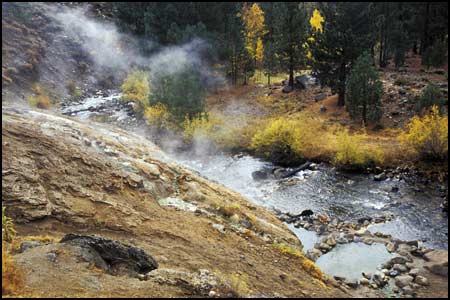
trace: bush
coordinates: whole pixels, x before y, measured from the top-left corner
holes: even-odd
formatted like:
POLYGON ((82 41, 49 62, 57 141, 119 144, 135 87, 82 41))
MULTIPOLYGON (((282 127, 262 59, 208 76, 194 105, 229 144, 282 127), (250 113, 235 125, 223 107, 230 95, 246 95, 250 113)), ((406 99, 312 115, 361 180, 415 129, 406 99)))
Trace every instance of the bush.
POLYGON ((383 163, 384 159, 384 155, 382 150, 376 146, 372 146, 366 142, 367 136, 364 134, 358 134, 350 135, 347 130, 342 130, 337 136, 336 152, 334 160, 334 164, 340 168, 349 169, 362 169, 369 166, 383 163))
POLYGON ((416 104, 416 108, 419 112, 420 111, 424 108, 430 107, 436 105, 439 107, 441 107, 446 104, 446 100, 443 96, 438 86, 437 86, 433 84, 428 84, 423 90, 416 104))
POLYGON ((281 117, 267 120, 262 128, 252 137, 251 147, 258 155, 275 163, 289 165, 303 162, 307 159, 314 159, 325 156, 329 143, 327 143, 328 134, 322 127, 322 122, 306 113, 300 113, 289 118, 285 117, 281 117))
POLYGON ((6 207, 2 206, 2 241, 4 240, 10 242, 13 240, 16 234, 16 230, 15 230, 13 221, 10 217, 6 216, 6 207))
POLYGON ((127 101, 131 101, 135 102, 134 110, 139 113, 144 113, 145 109, 149 104, 150 87, 149 80, 148 76, 146 72, 137 70, 129 74, 122 85, 122 100, 127 101))
POLYGON ((43 87, 38 83, 33 83, 31 87, 32 91, 37 95, 35 96, 29 96, 28 98, 28 102, 30 106, 39 108, 43 109, 47 109, 51 107, 51 101, 49 97, 43 87))
POLYGON ((164 129, 170 128, 170 116, 167 108, 165 105, 158 103, 158 104, 151 106, 149 106, 145 109, 144 116, 148 125, 159 130, 164 129))
POLYGON ((43 109, 47 109, 51 107, 51 103, 50 98, 46 95, 40 95, 36 96, 29 96, 28 99, 28 103, 33 107, 35 107, 43 109))
POLYGON ((67 82, 66 87, 70 95, 71 95, 75 97, 80 97, 82 96, 82 92, 81 91, 76 85, 75 81, 72 80, 67 82))
POLYGON ((433 106, 430 113, 421 118, 417 116, 413 117, 407 126, 407 132, 402 133, 399 138, 401 143, 408 149, 411 149, 417 155, 425 159, 432 160, 445 160, 448 156, 448 117, 444 116, 440 116, 438 106, 433 106))
POLYGON ((19 291, 23 286, 24 277, 22 272, 16 265, 14 261, 10 255, 5 251, 5 247, 2 243, 2 296, 12 294, 19 291))

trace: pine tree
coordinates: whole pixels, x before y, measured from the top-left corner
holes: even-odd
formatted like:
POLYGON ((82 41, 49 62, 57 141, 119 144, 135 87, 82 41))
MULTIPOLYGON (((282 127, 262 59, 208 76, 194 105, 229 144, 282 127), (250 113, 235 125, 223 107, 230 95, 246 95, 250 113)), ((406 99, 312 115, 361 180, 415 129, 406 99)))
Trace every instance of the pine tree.
POLYGON ((294 72, 300 69, 300 67, 305 65, 306 63, 305 55, 306 51, 305 45, 308 35, 307 21, 305 5, 304 3, 291 2, 276 2, 274 6, 275 21, 274 32, 274 39, 276 42, 276 53, 278 54, 281 66, 285 70, 289 72, 289 86, 294 86, 294 72))
POLYGON ((324 3, 323 2, 318 4, 317 8, 324 19, 323 24, 323 31, 315 31, 313 36, 314 42, 310 45, 312 57, 313 74, 320 79, 321 84, 330 86, 339 95, 338 106, 345 106, 345 93, 347 76, 352 62, 366 50, 372 49, 374 42, 373 28, 370 16, 372 6, 370 3, 360 2, 343 3, 343 2, 332 3, 328 2, 324 3))
POLYGON ((355 119, 361 117, 364 123, 367 124, 367 121, 375 121, 379 120, 382 114, 381 105, 381 99, 383 88, 381 81, 379 79, 379 75, 375 67, 373 67, 373 59, 367 51, 356 60, 350 72, 346 91, 347 93, 347 101, 346 108, 352 118, 355 119))

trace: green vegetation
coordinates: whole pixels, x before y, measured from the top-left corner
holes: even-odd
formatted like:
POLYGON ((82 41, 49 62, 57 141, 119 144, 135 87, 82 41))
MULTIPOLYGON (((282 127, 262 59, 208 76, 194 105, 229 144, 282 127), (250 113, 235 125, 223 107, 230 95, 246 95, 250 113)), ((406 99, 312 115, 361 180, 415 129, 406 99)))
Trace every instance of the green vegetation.
POLYGON ((381 81, 379 79, 379 75, 376 69, 372 66, 373 60, 369 53, 365 53, 357 59, 350 73, 347 85, 347 103, 346 108, 352 118, 357 118, 361 117, 365 125, 369 121, 377 121, 382 117, 381 100, 383 89, 381 81))
POLYGON ((419 112, 420 111, 425 108, 428 108, 435 105, 439 107, 441 107, 447 103, 448 99, 442 95, 441 91, 440 91, 439 87, 433 84, 428 84, 423 90, 416 104, 416 108, 419 112))
POLYGON ((425 50, 422 56, 422 64, 426 66, 427 68, 432 67, 440 67, 444 65, 448 58, 447 59, 448 53, 448 43, 447 38, 444 40, 438 40, 431 46, 425 50))
POLYGON ((6 241, 11 242, 14 238, 16 234, 16 230, 15 230, 13 221, 10 217, 6 216, 6 209, 7 208, 2 205, 2 241, 6 241))
POLYGON ((153 105, 160 104, 165 105, 176 123, 181 124, 186 118, 193 119, 199 117, 205 111, 205 99, 206 91, 201 81, 200 73, 192 67, 187 66, 181 71, 174 73, 160 75, 152 80, 153 89, 150 98, 150 103, 153 105))

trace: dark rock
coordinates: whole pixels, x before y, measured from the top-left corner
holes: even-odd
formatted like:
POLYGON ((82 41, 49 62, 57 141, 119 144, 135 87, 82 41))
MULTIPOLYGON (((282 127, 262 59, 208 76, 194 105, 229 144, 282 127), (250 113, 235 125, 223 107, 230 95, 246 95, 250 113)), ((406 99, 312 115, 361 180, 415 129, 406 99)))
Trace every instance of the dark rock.
POLYGON ((375 175, 374 178, 375 181, 383 181, 387 179, 387 175, 383 172, 382 173, 375 175))
POLYGON ((134 273, 145 274, 153 270, 158 268, 157 262, 149 255, 141 249, 139 248, 123 244, 120 242, 108 239, 98 235, 89 236, 74 234, 68 234, 59 242, 78 246, 95 251, 106 263, 108 267, 108 271, 113 274, 126 270, 129 273, 134 273))
POLYGON ((321 105, 320 108, 320 112, 326 112, 327 110, 327 108, 323 105, 321 105))
POLYGON ((326 94, 325 93, 321 93, 317 95, 314 97, 315 102, 316 101, 317 102, 325 99, 326 98, 326 94))
POLYGON ((302 217, 309 217, 313 215, 315 213, 312 210, 308 209, 304 210, 300 213, 301 218, 302 217))
POLYGON ((293 87, 288 85, 286 86, 284 86, 282 90, 283 93, 289 93, 293 91, 293 87))
POLYGON ((264 180, 268 178, 268 174, 267 172, 262 170, 260 170, 252 172, 252 178, 255 180, 264 180))

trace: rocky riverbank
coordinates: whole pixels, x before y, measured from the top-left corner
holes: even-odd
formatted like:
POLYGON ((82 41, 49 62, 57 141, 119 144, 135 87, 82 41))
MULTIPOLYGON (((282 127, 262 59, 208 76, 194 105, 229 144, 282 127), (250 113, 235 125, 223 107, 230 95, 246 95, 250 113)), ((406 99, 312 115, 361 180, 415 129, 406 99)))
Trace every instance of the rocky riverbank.
MULTIPOLYGON (((432 292, 431 281, 437 277, 448 278, 448 251, 431 249, 424 246, 420 240, 404 241, 394 238, 390 235, 379 232, 373 232, 369 230, 371 225, 392 221, 393 215, 381 215, 375 218, 360 218, 357 223, 335 219, 330 220, 327 216, 316 214, 309 210, 305 211, 298 215, 282 212, 278 210, 273 210, 280 220, 289 224, 293 224, 296 228, 302 228, 316 233, 319 237, 319 241, 306 254, 311 260, 316 261, 322 256, 332 251, 336 246, 352 243, 363 243, 367 245, 383 244, 388 252, 395 256, 379 266, 379 270, 373 273, 362 270, 360 279, 348 278, 340 276, 334 276, 335 280, 350 288, 364 290, 370 289, 375 290, 383 289, 397 295, 405 297, 415 297, 422 293, 432 292)), ((445 287, 439 286, 439 290, 445 287)))

